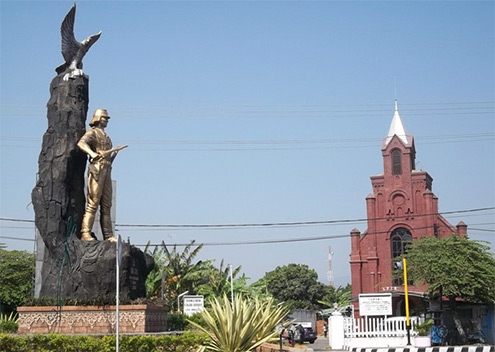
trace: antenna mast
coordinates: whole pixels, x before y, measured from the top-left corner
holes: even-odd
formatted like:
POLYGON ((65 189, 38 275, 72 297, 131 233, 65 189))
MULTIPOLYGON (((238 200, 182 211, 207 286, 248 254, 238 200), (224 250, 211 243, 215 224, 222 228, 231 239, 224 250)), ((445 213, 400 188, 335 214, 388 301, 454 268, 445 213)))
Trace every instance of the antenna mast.
POLYGON ((332 259, 333 253, 331 249, 331 246, 329 246, 328 249, 328 266, 327 277, 329 285, 334 286, 334 279, 332 263, 332 259))

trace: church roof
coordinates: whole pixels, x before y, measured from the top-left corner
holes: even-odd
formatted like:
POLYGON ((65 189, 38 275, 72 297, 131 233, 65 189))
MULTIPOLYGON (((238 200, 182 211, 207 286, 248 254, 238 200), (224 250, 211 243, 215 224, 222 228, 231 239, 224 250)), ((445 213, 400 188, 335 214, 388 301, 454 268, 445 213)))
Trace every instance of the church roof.
POLYGON ((394 114, 389 130, 386 140, 385 145, 389 145, 388 144, 393 137, 395 135, 396 135, 406 144, 408 143, 408 139, 398 111, 398 104, 396 99, 395 102, 395 110, 394 114))

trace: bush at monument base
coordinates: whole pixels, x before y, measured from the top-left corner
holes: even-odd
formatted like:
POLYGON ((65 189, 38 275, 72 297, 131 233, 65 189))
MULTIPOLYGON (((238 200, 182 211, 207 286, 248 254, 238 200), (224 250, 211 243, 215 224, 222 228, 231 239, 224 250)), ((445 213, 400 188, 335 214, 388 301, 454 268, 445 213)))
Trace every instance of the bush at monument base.
MULTIPOLYGON (((53 334, 41 335, 40 334, 20 336, 4 334, 0 334, 0 351, 7 352, 43 351, 47 350, 57 352, 69 351, 88 352, 105 352, 115 350, 115 336, 111 335, 103 336, 78 336, 53 334)), ((185 352, 193 352, 206 340, 206 336, 201 334, 195 334, 191 332, 187 332, 181 335, 150 335, 146 336, 138 335, 133 336, 125 335, 120 337, 119 342, 119 348, 120 352, 136 352, 134 351, 149 352, 153 351, 174 352, 178 351, 185 352)))

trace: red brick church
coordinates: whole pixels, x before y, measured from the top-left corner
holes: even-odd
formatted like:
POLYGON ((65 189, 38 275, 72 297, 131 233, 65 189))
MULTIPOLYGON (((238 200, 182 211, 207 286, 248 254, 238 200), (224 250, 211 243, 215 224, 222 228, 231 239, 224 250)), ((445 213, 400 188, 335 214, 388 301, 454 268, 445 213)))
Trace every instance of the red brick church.
MULTIPOLYGON (((413 136, 406 133, 400 117, 396 100, 394 114, 388 134, 382 144, 383 174, 371 176, 373 193, 366 197, 367 215, 367 230, 362 233, 357 229, 351 230, 351 249, 350 260, 352 280, 352 293, 355 316, 359 317, 358 295, 362 293, 392 293, 393 315, 404 315, 404 291, 403 280, 393 278, 392 274, 395 258, 403 254, 407 242, 426 236, 446 237, 454 233, 465 236, 468 228, 462 221, 455 227, 438 213, 438 199, 432 191, 432 177, 425 171, 415 169, 415 145, 413 136)), ((411 310, 420 303, 420 299, 425 291, 425 287, 418 287, 413 284, 408 287, 411 310)))

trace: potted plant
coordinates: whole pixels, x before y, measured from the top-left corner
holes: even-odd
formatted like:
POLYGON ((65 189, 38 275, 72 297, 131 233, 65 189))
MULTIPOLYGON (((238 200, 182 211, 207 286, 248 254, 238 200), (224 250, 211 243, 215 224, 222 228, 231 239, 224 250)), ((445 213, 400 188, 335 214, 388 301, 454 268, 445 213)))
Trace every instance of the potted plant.
POLYGON ((428 319, 428 320, 418 324, 414 327, 414 331, 416 331, 418 335, 414 337, 414 346, 417 347, 430 347, 431 345, 431 336, 429 336, 429 334, 430 330, 433 325, 433 321, 432 319, 428 319))

